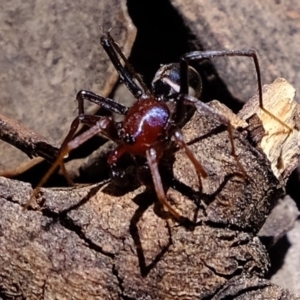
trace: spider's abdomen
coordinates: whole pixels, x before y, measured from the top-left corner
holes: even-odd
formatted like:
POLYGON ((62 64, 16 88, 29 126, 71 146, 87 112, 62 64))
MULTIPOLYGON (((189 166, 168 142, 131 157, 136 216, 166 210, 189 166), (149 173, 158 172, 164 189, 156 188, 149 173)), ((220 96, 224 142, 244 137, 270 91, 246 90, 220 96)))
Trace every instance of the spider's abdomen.
POLYGON ((164 102, 158 101, 152 97, 137 101, 127 113, 123 122, 124 136, 123 140, 126 147, 127 151, 135 155, 145 155, 145 151, 151 147, 159 146, 166 136, 166 130, 169 123, 170 116, 170 112, 167 106, 164 102))

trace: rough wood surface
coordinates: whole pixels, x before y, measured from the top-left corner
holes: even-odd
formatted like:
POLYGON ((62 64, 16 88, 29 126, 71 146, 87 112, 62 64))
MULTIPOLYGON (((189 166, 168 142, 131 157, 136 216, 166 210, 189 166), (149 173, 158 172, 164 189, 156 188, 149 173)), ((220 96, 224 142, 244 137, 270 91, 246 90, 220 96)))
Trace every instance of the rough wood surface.
MULTIPOLYGON (((231 153, 228 132, 214 117, 198 112, 183 129, 186 139, 210 175, 203 182, 203 192, 199 193, 195 175, 184 154, 179 151, 175 155, 174 165, 164 167, 174 175, 164 178, 169 183, 168 196, 173 206, 185 216, 197 223, 192 227, 186 227, 170 220, 165 220, 158 216, 153 209, 156 196, 142 186, 133 185, 122 191, 110 183, 103 183, 83 188, 57 189, 42 189, 36 203, 31 210, 24 211, 21 206, 27 202, 32 191, 30 185, 1 177, 0 266, 1 294, 13 298, 45 299, 58 298, 87 299, 206 299, 253 299, 264 294, 264 299, 298 299, 294 296, 264 279, 269 266, 268 254, 256 235, 284 189, 287 172, 282 172, 282 177, 277 179, 266 156, 260 149, 255 147, 245 122, 236 118, 231 112, 214 101, 211 106, 236 120, 235 143, 240 160, 247 172, 248 178, 243 177, 231 153)), ((266 88, 265 105, 278 90, 278 81, 266 88)), ((295 156, 299 156, 299 133, 295 128, 292 134, 295 156)), ((287 82, 280 80, 286 91, 283 99, 289 98, 293 89, 287 82)), ((293 117, 300 106, 292 106, 294 110, 283 110, 293 117)), ((255 112, 256 98, 249 102, 255 112)), ((291 168, 290 163, 296 165, 292 158, 284 166, 291 168)), ((298 126, 297 119, 288 116, 298 126)), ((275 146, 285 147, 284 142, 275 146)), ((290 105, 291 98, 285 104, 290 105)))
MULTIPOLYGON (((12 119, 26 127, 60 144, 66 133, 77 109, 76 94, 80 89, 89 89, 106 96, 111 92, 118 78, 117 74, 102 48, 99 40, 103 30, 114 29, 111 31, 128 57, 135 38, 136 31, 128 15, 125 1, 71 1, 60 0, 49 2, 31 0, 26 2, 12 1, 8 4, 3 2, 0 5, 0 17, 2 21, 0 25, 0 43, 1 47, 0 60, 1 75, 0 80, 0 113, 12 119)), ((3 155, 0 161, 0 171, 12 169, 29 159, 24 154, 5 143, 0 141, 0 151, 3 155)))
MULTIPOLYGON (((237 0, 220 2, 216 0, 209 1, 201 0, 172 0, 171 2, 184 20, 187 26, 195 38, 195 45, 206 50, 233 49, 256 49, 259 55, 263 82, 268 83, 279 77, 287 78, 297 89, 300 79, 298 59, 300 52, 299 46, 300 40, 300 4, 297 0, 273 1, 241 1, 237 0)), ((230 60, 224 59, 215 59, 211 60, 221 78, 234 97, 245 101, 252 97, 256 82, 253 62, 247 58, 230 58, 230 60)))
MULTIPOLYGON (((256 1, 227 1, 177 0, 172 0, 171 2, 184 21, 191 34, 191 38, 196 49, 202 48, 207 50, 218 49, 257 49, 259 56, 263 82, 268 83, 279 77, 287 78, 299 91, 300 74, 299 70, 300 16, 300 2, 295 0, 256 1)), ((207 69, 204 73, 212 83, 209 90, 220 92, 216 98, 228 104, 227 87, 234 97, 244 101, 251 97, 256 84, 253 64, 249 59, 239 58, 231 58, 229 59, 214 59, 210 60, 216 70, 207 69), (219 78, 225 83, 225 87, 217 83, 219 78)), ((269 275, 273 274, 275 282, 300 294, 300 260, 298 255, 300 247, 300 221, 294 219, 292 213, 290 221, 295 224, 295 228, 291 234, 286 234, 270 251, 274 267, 269 275)), ((296 212, 299 216, 300 198, 300 180, 299 167, 292 175, 288 182, 286 193, 296 202, 296 212)), ((283 234, 281 230, 275 233, 278 228, 277 224, 282 223, 280 218, 269 221, 273 226, 274 235, 268 237, 272 239, 277 236, 283 234)), ((230 107, 235 109, 239 107, 237 103, 233 103, 230 107)))
MULTIPOLYGON (((49 5, 34 1, 24 3, 14 0, 0 6, 1 25, 0 36, 1 52, 0 56, 1 114, 6 108, 5 114, 21 124, 58 142, 57 134, 65 135, 69 122, 76 114, 76 104, 73 100, 77 91, 82 88, 87 88, 97 92, 109 93, 116 78, 109 65, 104 62, 105 58, 99 45, 100 25, 114 26, 113 33, 120 45, 129 50, 134 35, 128 26, 132 23, 124 11, 124 2, 119 0, 118 5, 111 1, 72 3, 58 0, 49 5), (32 123, 37 122, 33 127, 25 122, 28 117, 32 123), (102 88, 103 80, 107 80, 108 89, 102 88), (99 6, 103 5, 104 13, 99 6)), ((274 78, 283 76, 288 79, 298 88, 300 72, 298 63, 299 51, 299 2, 294 0, 282 1, 230 1, 226 2, 194 0, 185 1, 171 1, 175 9, 166 0, 137 2, 139 1, 127 0, 131 19, 138 28, 137 39, 132 52, 132 61, 135 67, 149 82, 160 64, 176 61, 182 53, 195 49, 228 49, 255 48, 259 53, 264 83, 271 82, 274 78), (194 41, 191 49, 187 41, 194 41)), ((218 99, 228 104, 227 87, 235 97, 244 100, 251 97, 256 86, 252 63, 247 59, 232 59, 219 59, 211 61, 217 72, 205 67, 202 74, 209 84, 204 86, 203 99, 218 99), (218 84, 218 75, 227 85, 218 84)), ((274 253, 274 261, 283 271, 274 282, 300 293, 299 286, 299 233, 300 223, 296 220, 296 226, 292 233, 283 238, 286 245, 274 253)), ((0 169, 11 170, 28 159, 25 154, 1 143, 0 150, 1 155, 0 169)), ((96 174, 95 179, 100 180, 108 175, 104 167, 106 149, 100 148, 100 160, 96 157, 98 168, 90 168, 87 160, 87 170, 96 174)), ((249 133, 256 144, 263 135, 265 130, 261 128, 259 119, 254 116, 249 119, 255 134, 249 133)), ((293 198, 299 201, 299 181, 295 172, 287 190, 293 198)), ((284 166, 281 156, 274 159, 275 165, 283 166, 282 171, 289 173, 293 167, 292 163, 284 166)), ((276 299, 288 297, 278 288, 276 299)), ((233 295, 244 297, 245 293, 239 291, 233 295)), ((261 291, 265 281, 261 281, 260 287, 253 290, 261 291)), ((123 91, 116 99, 121 101, 124 96, 123 91)), ((274 224, 283 224, 277 220, 269 220, 274 224)), ((16 213, 16 224, 21 220, 16 213)), ((18 172, 29 166, 22 165, 18 172)), ((236 103, 230 106, 237 111, 236 103)), ((8 290, 13 291, 14 281, 8 290)), ((16 183, 12 188, 16 188, 22 183, 16 183)), ((36 172, 32 176, 39 178, 36 172)), ((271 290, 266 283, 266 290, 271 290)), ((297 207, 294 213, 299 214, 297 207)), ((170 193, 179 193, 171 190, 170 193)))

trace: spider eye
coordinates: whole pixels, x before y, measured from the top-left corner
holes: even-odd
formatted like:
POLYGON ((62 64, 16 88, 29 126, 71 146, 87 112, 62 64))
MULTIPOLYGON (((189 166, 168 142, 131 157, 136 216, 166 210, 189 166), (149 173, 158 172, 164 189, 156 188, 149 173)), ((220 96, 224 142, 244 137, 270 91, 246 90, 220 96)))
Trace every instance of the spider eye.
POLYGON ((176 90, 169 85, 164 79, 157 79, 157 80, 152 82, 152 90, 154 94, 155 95, 159 97, 160 96, 170 96, 171 94, 176 92, 176 90))
MULTIPOLYGON (((162 65, 156 73, 152 82, 152 88, 153 92, 157 97, 162 96, 169 97, 174 94, 179 93, 180 89, 180 67, 178 63, 172 63, 174 64, 162 65)), ((188 74, 189 78, 189 95, 193 96, 197 98, 200 96, 202 88, 202 82, 199 74, 193 67, 189 66, 188 74)))

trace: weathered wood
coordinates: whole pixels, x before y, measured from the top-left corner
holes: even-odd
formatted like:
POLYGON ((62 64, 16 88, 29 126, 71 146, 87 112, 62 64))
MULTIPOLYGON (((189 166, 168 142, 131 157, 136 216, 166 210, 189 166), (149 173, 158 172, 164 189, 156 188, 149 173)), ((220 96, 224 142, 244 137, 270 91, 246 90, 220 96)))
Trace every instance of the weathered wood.
MULTIPOLYGON (((8 6, 4 3, 0 4, 2 21, 0 25, 1 37, 0 70, 0 113, 24 126, 58 143, 62 142, 71 122, 76 114, 77 104, 75 100, 76 94, 80 89, 88 89, 108 97, 118 79, 117 74, 107 56, 100 45, 100 37, 103 31, 112 29, 112 33, 121 46, 124 52, 128 56, 135 38, 136 31, 127 13, 126 1, 65 1, 43 2, 32 0, 27 2, 11 1, 8 6)), ((0 171, 10 170, 29 159, 19 151, 5 143, 0 141, 0 151, 2 155, 0 162, 0 171)), ((87 103, 86 107, 93 110, 96 108, 87 103)))
MULTIPOLYGON (((195 47, 207 50, 236 49, 256 49, 259 54, 263 83, 269 83, 279 77, 287 78, 297 89, 300 78, 298 61, 300 50, 298 46, 300 42, 300 26, 299 17, 300 3, 294 0, 280 1, 263 1, 255 0, 250 2, 245 0, 241 1, 237 0, 220 2, 216 0, 209 1, 201 0, 172 0, 171 3, 182 17, 194 40, 195 47)), ((248 58, 232 58, 228 59, 212 59, 211 61, 223 81, 234 97, 244 101, 253 96, 253 90, 256 86, 256 81, 253 62, 248 58)))
MULTIPOLYGON (((195 226, 188 228, 171 220, 164 220, 152 209, 156 197, 142 186, 131 185, 127 190, 121 190, 110 183, 103 183, 83 188, 57 189, 42 189, 33 210, 24 211, 22 207, 28 200, 32 190, 28 184, 1 178, 0 261, 0 280, 2 294, 33 299, 45 298, 100 299, 223 299, 227 297, 234 299, 255 299, 257 295, 264 295, 266 299, 298 299, 263 278, 269 267, 268 255, 256 234, 279 197, 283 193, 284 183, 289 172, 281 172, 279 180, 274 174, 266 155, 258 148, 254 147, 245 121, 237 119, 229 110, 215 102, 210 105, 235 120, 236 127, 234 140, 239 158, 249 177, 244 178, 231 153, 228 131, 215 117, 198 112, 183 129, 186 139, 209 174, 208 178, 203 180, 203 192, 199 193, 195 174, 185 155, 180 151, 176 153, 173 168, 165 162, 164 182, 169 182, 168 195, 172 204, 180 213, 196 222, 195 226), (175 177, 171 180, 167 179, 168 169, 175 177)), ((281 80, 265 88, 265 103, 278 93, 278 82, 285 86, 283 99, 289 98, 293 89, 287 82, 281 80)), ((291 145, 299 145, 299 133, 296 129, 281 143, 275 143, 276 138, 289 133, 271 134, 275 145, 283 149, 290 138, 294 141, 291 145)), ((300 121, 293 118, 300 105, 292 105, 292 109, 283 110, 294 123, 288 125, 298 127, 300 121)), ((282 167, 290 169, 296 166, 294 157, 299 156, 299 146, 291 148, 294 154, 282 167)), ((256 98, 247 107, 257 108, 256 98)), ((284 102, 290 107, 292 98, 284 102)), ((263 117, 262 122, 274 121, 263 117)), ((270 151, 278 154, 283 151, 270 151)), ((171 152, 167 160, 171 160, 171 152)))
MULTIPOLYGON (((257 49, 262 73, 262 83, 268 83, 279 77, 287 78, 299 91, 300 74, 299 69, 300 17, 300 3, 294 0, 280 1, 261 1, 257 0, 251 1, 215 1, 191 0, 187 1, 181 0, 172 0, 171 3, 182 18, 190 33, 190 37, 195 49, 201 48, 206 50, 225 49, 257 49)), ((227 88, 233 97, 244 101, 250 98, 256 85, 254 66, 249 58, 232 58, 226 59, 211 59, 210 61, 214 68, 206 68, 204 74, 211 83, 203 89, 218 93, 217 99, 228 104, 237 111, 238 104, 228 99, 227 88)), ((300 294, 300 275, 298 271, 300 267, 300 263, 294 264, 300 247, 300 232, 294 231, 293 238, 286 236, 281 242, 277 249, 272 250, 276 269, 284 268, 284 272, 277 276, 276 283, 281 284, 300 294)), ((287 193, 295 201, 298 208, 300 201, 299 178, 299 165, 297 171, 293 173, 292 177, 287 187, 287 193)), ((300 228, 299 219, 295 227, 300 228)), ((272 224, 281 222, 273 219, 272 224)))
MULTIPOLYGON (((39 133, 56 140, 56 134, 64 135, 69 124, 65 116, 71 120, 76 113, 76 103, 72 100, 79 89, 86 88, 105 94, 110 92, 116 79, 115 72, 111 75, 109 67, 104 62, 105 54, 101 53, 98 39, 101 34, 101 30, 98 24, 110 27, 112 23, 105 25, 103 20, 109 18, 117 21, 117 16, 123 16, 123 2, 116 5, 112 3, 108 13, 97 11, 98 3, 68 3, 67 9, 63 10, 66 6, 61 2, 48 6, 32 1, 25 5, 12 1, 9 6, 0 4, 3 30, 0 59, 2 80, 0 80, 2 97, 1 113, 3 108, 9 106, 7 115, 39 133), (38 116, 42 116, 42 124, 37 122, 37 128, 22 122, 29 112, 29 106, 32 111, 30 122, 36 121, 40 122, 38 116), (32 104, 28 105, 30 99, 36 105, 42 104, 35 112, 32 104), (107 90, 102 88, 103 80, 107 80, 107 90), (62 124, 65 128, 53 129, 57 124, 62 124), (114 8, 120 8, 121 3, 121 13, 115 13, 114 8), (60 105, 67 109, 64 113, 60 105), (95 20, 99 15, 101 20, 95 20), (61 65, 68 65, 65 69, 61 65), (62 104, 65 99, 68 103, 62 104), (65 73, 59 72, 66 69, 65 73)), ((194 48, 217 49, 226 49, 254 48, 258 50, 263 74, 263 82, 270 82, 278 76, 284 76, 297 86, 300 74, 297 63, 299 55, 299 2, 290 0, 286 1, 261 2, 256 0, 251 2, 247 1, 222 2, 218 1, 173 1, 175 13, 182 16, 191 34, 185 38, 194 41, 194 48)), ((148 18, 149 9, 142 13, 137 23, 139 27, 139 36, 149 41, 147 48, 138 48, 138 42, 134 51, 140 56, 136 61, 137 66, 154 65, 149 58, 157 57, 166 52, 168 57, 156 63, 163 63, 178 59, 179 49, 170 44, 169 36, 175 32, 177 42, 182 44, 182 31, 171 22, 168 14, 165 18, 167 26, 152 27, 166 11, 163 0, 157 5, 154 0, 150 6, 157 6, 152 12, 152 18, 148 18), (149 39, 144 28, 150 28, 155 38, 149 39), (159 38, 160 34, 164 36, 163 43, 159 38)), ((234 96, 243 100, 248 99, 256 88, 255 77, 250 59, 221 59, 211 60, 220 76, 234 96)), ((25 154, 15 161, 21 151, 13 152, 11 148, 1 149, 0 168, 5 170, 13 168, 26 158, 25 154)), ((123 28, 131 23, 126 16, 119 25, 114 25, 113 33, 120 45, 131 47, 133 35, 123 28), (126 35, 117 36, 118 29, 126 35)), ((254 116, 249 120, 256 136, 254 143, 258 143, 265 131, 261 128, 259 119, 254 116)), ((227 94, 212 82, 211 87, 212 92, 220 90, 218 99, 226 101, 227 94)), ((214 82, 218 75, 206 71, 204 75, 214 82)), ((96 178, 105 178, 101 165, 96 178)), ((286 164, 290 170, 280 169, 288 174, 293 169, 293 164, 286 164)), ((282 160, 275 157, 274 164, 282 165, 282 160)), ((285 275, 286 282, 293 282, 287 279, 293 271, 289 270, 289 276, 285 275)), ((105 162, 105 154, 101 154, 101 162, 105 162)), ((133 1, 127 1, 129 6, 133 7, 133 1)), ((108 5, 107 1, 101 1, 101 5, 108 5)), ((15 224, 20 221, 17 213, 15 224)), ((284 157, 290 152, 282 151, 284 157)), ((123 92, 117 100, 124 98, 123 92)), ((149 5, 146 0, 141 6, 149 5)), ((179 193, 170 189, 169 193, 175 193, 179 193)), ((294 279, 296 287, 299 280, 294 279)), ((197 191, 197 182, 193 186, 197 191)), ((13 186, 15 190, 20 183, 13 186)), ((143 73, 143 76, 152 77, 143 73)))

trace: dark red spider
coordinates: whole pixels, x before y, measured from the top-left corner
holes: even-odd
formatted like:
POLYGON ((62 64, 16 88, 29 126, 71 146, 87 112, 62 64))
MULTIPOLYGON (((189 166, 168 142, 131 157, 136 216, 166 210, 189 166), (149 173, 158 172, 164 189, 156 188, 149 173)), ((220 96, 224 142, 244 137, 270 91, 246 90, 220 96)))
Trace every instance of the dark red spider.
MULTIPOLYGON (((193 106, 198 110, 202 110, 217 117, 223 123, 227 125, 232 149, 232 153, 242 173, 246 177, 246 173, 235 153, 232 128, 230 121, 225 117, 219 114, 197 99, 201 93, 202 85, 200 77, 196 70, 188 65, 189 61, 197 60, 219 56, 247 56, 253 59, 256 69, 259 94, 260 107, 265 111, 262 100, 262 89, 259 65, 257 55, 254 50, 220 51, 196 51, 188 53, 182 56, 179 63, 164 65, 158 70, 152 83, 152 92, 147 88, 139 76, 135 73, 117 44, 108 32, 101 38, 101 43, 124 83, 137 100, 132 107, 127 107, 111 99, 100 96, 88 91, 82 90, 77 95, 79 114, 70 125, 70 130, 61 147, 59 156, 51 168, 42 179, 38 187, 42 186, 57 167, 63 164, 63 159, 69 152, 99 133, 114 141, 118 146, 110 154, 107 161, 112 171, 112 176, 118 176, 118 180, 122 179, 122 175, 117 166, 119 158, 125 153, 146 158, 152 177, 159 202, 172 214, 175 219, 180 220, 180 216, 168 202, 164 191, 158 167, 158 163, 164 152, 169 146, 171 139, 184 151, 194 166, 199 178, 199 184, 201 188, 201 178, 205 178, 207 174, 201 164, 186 144, 180 128, 185 117, 186 106, 193 106), (93 102, 111 112, 124 115, 124 120, 120 122, 115 122, 111 116, 89 115, 84 114, 84 99, 93 102), (75 133, 80 123, 88 125, 90 129, 73 139, 75 133), (125 62, 125 68, 122 64, 121 60, 125 62)), ((279 122, 285 126, 285 124, 273 116, 279 122)))

